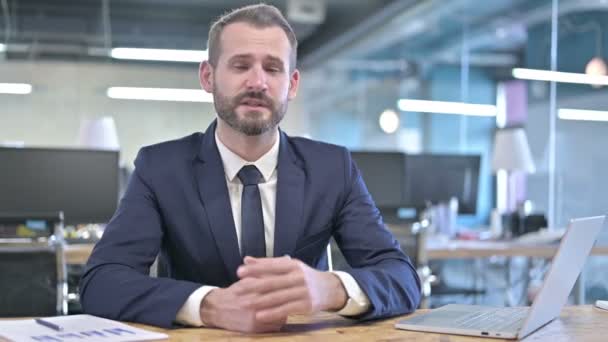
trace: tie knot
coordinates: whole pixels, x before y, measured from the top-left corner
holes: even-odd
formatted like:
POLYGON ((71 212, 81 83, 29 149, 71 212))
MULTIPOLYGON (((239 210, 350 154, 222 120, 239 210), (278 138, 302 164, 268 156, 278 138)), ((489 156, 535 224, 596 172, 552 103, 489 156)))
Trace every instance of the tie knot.
POLYGON ((247 185, 256 185, 261 182, 263 178, 262 175, 255 165, 247 165, 243 167, 240 170, 237 175, 245 187, 247 185))

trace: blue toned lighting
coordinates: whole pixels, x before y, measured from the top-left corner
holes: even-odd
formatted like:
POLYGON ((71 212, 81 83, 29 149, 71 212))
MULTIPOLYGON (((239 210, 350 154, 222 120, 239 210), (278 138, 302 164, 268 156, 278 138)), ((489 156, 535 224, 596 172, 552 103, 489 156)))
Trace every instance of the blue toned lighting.
POLYGON ((477 104, 458 102, 435 101, 423 100, 401 99, 398 102, 398 107, 401 111, 426 113, 451 114, 473 116, 483 116, 492 117, 497 115, 497 108, 495 105, 477 104))
POLYGON ((512 71, 513 77, 517 79, 544 81, 548 81, 564 83, 586 84, 598 86, 603 85, 608 85, 608 76, 600 75, 593 75, 546 70, 515 68, 512 71))
POLYGON ((568 120, 591 121, 608 121, 608 111, 587 110, 577 109, 560 108, 558 111, 558 117, 563 120, 568 120))

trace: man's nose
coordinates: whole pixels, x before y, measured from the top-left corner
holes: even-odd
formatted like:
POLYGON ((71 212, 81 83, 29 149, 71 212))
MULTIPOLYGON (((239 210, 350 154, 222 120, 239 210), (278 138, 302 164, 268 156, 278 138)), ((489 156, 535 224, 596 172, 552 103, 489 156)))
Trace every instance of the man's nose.
POLYGON ((254 90, 267 90, 267 80, 266 75, 264 71, 261 67, 255 67, 250 70, 247 80, 247 88, 254 90))

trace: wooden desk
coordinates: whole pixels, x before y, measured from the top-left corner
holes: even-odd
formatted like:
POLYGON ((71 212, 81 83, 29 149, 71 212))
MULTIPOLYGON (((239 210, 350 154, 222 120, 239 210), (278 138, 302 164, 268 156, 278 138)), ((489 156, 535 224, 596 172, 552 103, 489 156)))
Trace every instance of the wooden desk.
MULTIPOLYGON (((281 333, 250 335, 214 329, 199 329, 195 328, 168 330, 136 324, 134 326, 165 333, 169 335, 171 341, 217 341, 221 340, 240 341, 260 340, 283 341, 329 341, 333 342, 342 341, 427 341, 455 342, 462 341, 496 341, 496 339, 489 339, 450 335, 445 335, 415 332, 394 329, 395 322, 402 318, 396 318, 368 323, 358 324, 333 314, 321 313, 311 317, 301 316, 291 318, 281 333)), ((527 341, 605 341, 608 334, 608 312, 604 312, 591 306, 574 306, 564 308, 560 317, 524 340, 527 341)), ((416 314, 428 311, 419 309, 416 314)))

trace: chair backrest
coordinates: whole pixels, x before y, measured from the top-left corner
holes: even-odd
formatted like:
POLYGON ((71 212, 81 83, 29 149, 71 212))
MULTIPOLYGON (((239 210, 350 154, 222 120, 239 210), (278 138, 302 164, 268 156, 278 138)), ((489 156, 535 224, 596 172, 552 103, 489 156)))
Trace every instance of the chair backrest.
POLYGON ((410 259, 415 268, 419 268, 427 266, 428 262, 428 259, 426 255, 426 247, 427 229, 420 222, 412 222, 414 223, 400 224, 388 224, 387 227, 392 233, 400 245, 402 250, 410 259))
MULTIPOLYGON (((428 264, 428 259, 426 251, 427 230, 428 226, 427 222, 411 222, 400 224, 387 224, 386 227, 393 235, 398 242, 402 250, 409 258, 416 270, 421 282, 421 289, 422 299, 420 303, 420 308, 428 308, 428 299, 431 293, 431 284, 435 281, 436 277, 432 274, 428 264)), ((333 237, 327 247, 328 270, 342 270, 347 271, 350 267, 337 245, 333 237)))
MULTIPOLYGON (((419 268, 427 266, 428 260, 426 254, 426 229, 416 222, 401 225, 389 224, 386 226, 391 232, 399 243, 402 250, 410 259, 415 268, 419 268)), ((329 243, 327 252, 328 266, 329 270, 346 270, 350 267, 334 239, 332 238, 329 243)))
POLYGON ((2 277, 0 284, 0 317, 30 316, 43 316, 63 314, 67 314, 67 285, 62 232, 62 213, 43 214, 23 213, 0 213, 0 273, 2 277))

